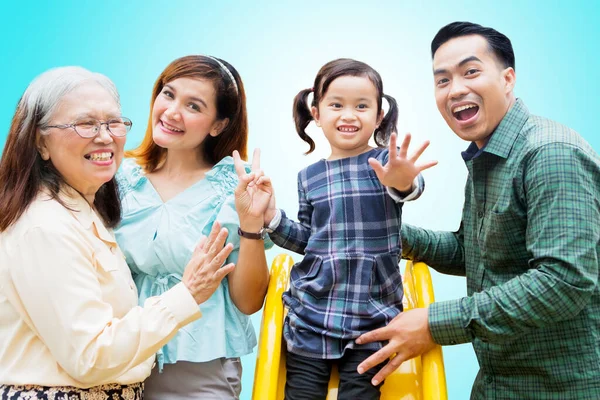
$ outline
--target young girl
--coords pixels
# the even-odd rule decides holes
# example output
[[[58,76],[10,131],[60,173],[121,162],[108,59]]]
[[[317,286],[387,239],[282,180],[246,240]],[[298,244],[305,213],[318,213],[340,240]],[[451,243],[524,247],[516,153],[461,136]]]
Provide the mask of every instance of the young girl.
[[[395,100],[384,93],[380,75],[367,64],[349,59],[338,59],[324,65],[316,77],[313,88],[301,91],[294,100],[294,118],[299,136],[310,145],[309,153],[314,150],[314,143],[304,130],[312,119],[321,128],[331,147],[329,159],[319,161],[301,171],[298,176],[299,208],[298,223],[288,219],[283,211],[270,207],[265,214],[265,223],[275,244],[306,256],[292,268],[290,287],[283,299],[288,311],[284,327],[284,336],[287,343],[287,381],[285,391],[286,399],[325,399],[332,362],[337,363],[340,375],[338,399],[379,399],[379,386],[373,387],[370,382],[377,370],[373,369],[362,375],[357,373],[357,365],[381,347],[381,343],[358,345],[353,341],[363,333],[385,325],[402,310],[403,289],[398,264],[398,257],[401,252],[400,230],[402,202],[416,198],[423,192],[424,184],[420,172],[434,165],[435,161],[417,165],[416,161],[429,144],[424,142],[410,159],[406,154],[411,138],[407,135],[398,152],[394,133],[398,112]],[[385,118],[382,108],[382,98],[388,101],[389,110]],[[368,142],[373,135],[378,147],[373,149]],[[311,92],[314,96],[309,110],[306,99]],[[389,150],[384,147],[389,140]]]
[[[122,222],[116,231],[116,238],[134,275],[141,303],[168,290],[182,279],[183,269],[201,235],[207,235],[214,224],[219,223],[230,232],[227,241],[234,248],[226,262],[237,264],[235,269],[201,308],[202,318],[179,331],[158,353],[157,366],[145,383],[145,399],[171,400],[197,398],[238,399],[241,388],[241,364],[238,358],[251,352],[256,343],[255,333],[248,316],[261,308],[268,283],[268,270],[263,247],[271,245],[251,235],[261,229],[270,194],[264,184],[247,186],[249,181],[241,164],[237,174],[231,154],[245,158],[248,133],[245,91],[242,81],[235,68],[224,60],[208,56],[192,55],[174,60],[159,76],[154,86],[151,102],[151,115],[144,140],[139,147],[127,153],[118,177],[123,207]],[[257,153],[254,158],[253,169],[259,170]]]

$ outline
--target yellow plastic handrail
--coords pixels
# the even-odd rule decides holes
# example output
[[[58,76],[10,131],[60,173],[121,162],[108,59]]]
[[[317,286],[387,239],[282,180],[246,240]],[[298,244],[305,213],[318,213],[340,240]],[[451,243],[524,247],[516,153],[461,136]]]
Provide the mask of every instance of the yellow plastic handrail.
[[[261,333],[258,348],[253,391],[253,399],[271,399],[284,398],[277,395],[280,385],[282,394],[285,381],[285,367],[284,352],[282,346],[284,310],[282,295],[288,288],[290,271],[294,261],[289,255],[280,254],[273,260],[271,268],[267,294],[263,311]],[[278,378],[282,371],[282,379]],[[284,369],[281,371],[282,364]]]
[[[280,400],[284,399],[285,373],[285,351],[282,338],[285,313],[282,300],[282,295],[289,285],[289,273],[294,263],[290,255],[280,254],[273,260],[263,315],[255,374],[252,400]],[[385,380],[381,392],[381,400],[447,400],[447,389],[441,346],[437,346],[424,355],[405,362]],[[403,281],[405,297],[404,304],[405,309],[426,307],[434,301],[433,287],[428,267],[424,264],[407,262]],[[337,386],[339,377],[334,369],[331,378],[327,400],[335,400],[337,396]]]
[[[424,399],[429,400],[447,400],[447,388],[444,364],[442,350],[441,346],[437,345],[431,351],[424,353],[421,357],[423,370],[422,385],[423,389]],[[407,261],[406,270],[411,269],[413,282],[413,286],[416,294],[418,308],[424,308],[433,303],[435,300],[431,276],[428,266],[422,262],[414,263]]]

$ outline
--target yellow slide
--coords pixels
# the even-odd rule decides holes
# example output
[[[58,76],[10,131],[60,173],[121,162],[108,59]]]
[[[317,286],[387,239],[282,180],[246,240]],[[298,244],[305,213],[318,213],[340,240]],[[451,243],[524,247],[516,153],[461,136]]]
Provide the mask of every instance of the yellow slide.
[[[252,400],[284,400],[284,391],[286,371],[285,366],[285,346],[282,333],[285,312],[282,301],[282,294],[288,287],[290,270],[294,263],[290,255],[280,254],[273,261],[260,334]],[[381,400],[447,400],[446,381],[441,347],[437,346],[433,350],[421,356],[405,362],[385,380],[381,392]],[[427,306],[434,301],[433,289],[429,269],[425,264],[408,262],[403,278],[404,292],[404,308],[409,309]],[[338,376],[335,368],[332,372],[327,400],[337,399]]]

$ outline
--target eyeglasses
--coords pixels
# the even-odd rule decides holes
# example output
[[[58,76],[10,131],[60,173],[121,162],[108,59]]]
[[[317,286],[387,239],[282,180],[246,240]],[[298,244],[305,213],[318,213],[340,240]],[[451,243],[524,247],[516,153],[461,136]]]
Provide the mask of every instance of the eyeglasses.
[[[104,122],[94,119],[87,118],[85,119],[79,120],[71,124],[47,126],[42,127],[43,129],[50,128],[65,129],[72,128],[81,138],[93,138],[100,132],[102,125],[106,125],[106,129],[112,136],[119,137],[125,136],[130,130],[132,126],[132,121],[125,117],[116,117]]]

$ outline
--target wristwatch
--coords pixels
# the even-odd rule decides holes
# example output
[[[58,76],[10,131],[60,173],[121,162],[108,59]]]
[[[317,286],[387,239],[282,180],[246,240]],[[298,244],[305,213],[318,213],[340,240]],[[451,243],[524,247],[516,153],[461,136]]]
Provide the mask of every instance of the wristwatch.
[[[238,228],[238,235],[241,237],[248,238],[246,239],[262,240],[266,239],[268,237],[268,233],[272,232],[273,231],[267,228],[263,227],[262,226],[258,233],[254,233],[243,231],[239,226]]]

